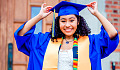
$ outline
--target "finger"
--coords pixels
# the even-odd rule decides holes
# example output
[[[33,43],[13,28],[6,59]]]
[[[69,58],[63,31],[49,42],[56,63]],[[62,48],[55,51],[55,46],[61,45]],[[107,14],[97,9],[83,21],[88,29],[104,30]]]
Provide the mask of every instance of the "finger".
[[[48,7],[47,9],[49,10],[53,8],[54,7]]]
[[[92,2],[90,3],[92,4],[96,4],[96,1]]]
[[[97,3],[96,2],[92,2],[90,6],[88,7],[91,7],[93,10],[97,5]]]
[[[97,2],[95,1],[91,3],[93,5],[91,7],[92,9],[97,8]]]
[[[96,2],[91,2],[90,4],[86,4],[86,6],[91,7],[96,4],[93,4]]]
[[[43,3],[41,6],[42,10],[46,4],[47,3]]]
[[[98,9],[98,5],[96,1],[95,8],[96,9]]]
[[[48,15],[52,13],[52,12],[51,10],[48,14]]]
[[[86,6],[91,7],[91,4],[86,4]]]
[[[48,11],[53,8],[52,6],[49,6],[45,7],[46,11]]]
[[[92,12],[92,8],[91,10],[90,7],[87,7],[90,12]]]
[[[87,7],[89,7],[93,9],[94,9],[94,6],[91,4],[87,4]]]
[[[87,6],[90,7],[91,7],[95,5],[96,3],[96,1],[92,2]]]
[[[44,7],[47,8],[54,8],[51,6],[46,6],[48,7]]]
[[[96,2],[95,6],[97,6],[99,4]]]
[[[53,12],[51,11],[47,13],[47,16]]]
[[[47,12],[47,13],[51,11],[50,10],[53,8],[48,8],[44,10]]]

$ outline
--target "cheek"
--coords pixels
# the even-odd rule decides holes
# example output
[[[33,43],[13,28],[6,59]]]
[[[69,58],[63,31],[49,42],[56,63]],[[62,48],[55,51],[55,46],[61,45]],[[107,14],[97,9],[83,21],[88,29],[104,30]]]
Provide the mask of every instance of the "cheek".
[[[61,23],[58,25],[60,26],[60,30],[65,26],[63,25],[65,24]]]
[[[60,30],[62,31],[62,26],[60,26]]]
[[[74,25],[73,23],[73,26],[76,30],[77,28],[78,23],[76,21]]]
[[[78,30],[77,29],[77,25],[74,26],[74,31]]]

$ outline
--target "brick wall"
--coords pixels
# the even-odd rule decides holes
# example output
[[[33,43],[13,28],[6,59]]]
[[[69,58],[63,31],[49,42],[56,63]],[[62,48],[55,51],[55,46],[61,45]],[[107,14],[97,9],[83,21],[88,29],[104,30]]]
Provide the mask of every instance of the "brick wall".
[[[118,30],[119,36],[120,37],[120,0],[105,0],[105,3],[106,5],[105,5],[105,10],[107,15],[107,19],[114,25],[115,28]],[[120,62],[115,62],[115,70],[120,70]],[[118,46],[117,49],[115,50],[115,52],[120,52],[120,44]],[[111,62],[111,70],[112,70],[112,62]],[[119,42],[120,43],[120,42]]]
[[[120,70],[120,62],[115,62],[114,61],[115,65],[115,70]],[[111,64],[114,62],[112,62],[110,62],[111,66],[111,69],[114,69],[113,65],[114,67],[114,64]]]
[[[105,5],[106,9],[105,10],[107,15],[107,19],[111,22],[118,31],[119,35],[120,33],[120,0],[107,0],[105,1],[106,7]],[[117,52],[120,52],[120,43],[118,47],[115,51]],[[120,38],[120,35],[119,36]]]

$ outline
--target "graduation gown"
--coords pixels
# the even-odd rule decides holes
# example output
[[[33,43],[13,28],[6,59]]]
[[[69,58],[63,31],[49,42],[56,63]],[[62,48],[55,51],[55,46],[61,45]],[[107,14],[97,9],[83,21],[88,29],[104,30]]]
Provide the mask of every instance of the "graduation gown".
[[[43,64],[44,59],[47,47],[50,40],[50,36],[49,32],[47,32],[44,34],[40,32],[41,33],[35,34],[34,35],[35,26],[34,26],[27,32],[22,36],[19,36],[18,33],[24,26],[25,23],[19,27],[14,34],[14,35],[16,42],[18,50],[29,56],[29,58],[28,69],[26,70],[42,70]],[[118,34],[115,38],[114,36],[114,39],[110,39],[108,34],[103,27],[102,25],[101,30],[102,31],[98,34],[88,35],[89,41],[89,57],[91,64],[91,70],[102,70],[101,63],[101,59],[106,57],[110,55],[116,48],[119,42],[119,38]]]

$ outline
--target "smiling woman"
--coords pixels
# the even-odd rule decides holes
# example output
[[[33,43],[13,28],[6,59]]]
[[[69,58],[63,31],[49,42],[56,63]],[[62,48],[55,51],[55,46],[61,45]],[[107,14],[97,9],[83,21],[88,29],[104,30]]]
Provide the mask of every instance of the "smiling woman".
[[[101,59],[106,57],[110,55],[116,48],[119,42],[119,38],[118,34],[116,30],[110,22],[104,17],[103,17],[97,9],[97,2],[91,2],[90,4],[84,5],[63,1],[53,7],[49,6],[48,6],[44,8],[44,5],[46,4],[42,4],[41,9],[39,14],[24,24],[20,27],[18,29],[15,33],[15,37],[18,49],[20,51],[29,56],[29,61],[28,70],[39,70],[37,69],[44,70],[102,70],[101,65]],[[35,26],[36,23],[47,16],[53,12],[51,11],[58,13],[58,17],[55,20],[55,25],[53,23],[53,27],[55,26],[55,30],[50,31],[52,32],[47,32],[44,34],[42,33],[34,34]],[[81,16],[79,14],[80,11],[86,7],[88,7],[88,9],[101,23],[102,24],[101,31],[99,34],[95,34],[91,35],[89,33],[91,32],[84,18]],[[54,32],[54,36],[52,36],[53,34]]]
[[[65,36],[66,33],[70,34],[70,32],[68,31],[65,32],[66,27],[67,29],[71,28],[73,28],[69,30],[72,30],[72,34],[70,35],[73,35],[75,38],[75,35],[78,35],[79,38],[79,34],[81,36],[89,36],[87,35],[91,33],[90,27],[89,29],[88,25],[83,17],[81,16],[74,15],[72,14],[73,15],[61,16],[56,17],[55,24],[55,29],[56,35],[53,39],[51,34],[51,40],[54,41],[54,39],[60,38]],[[52,31],[49,33],[52,34]]]

